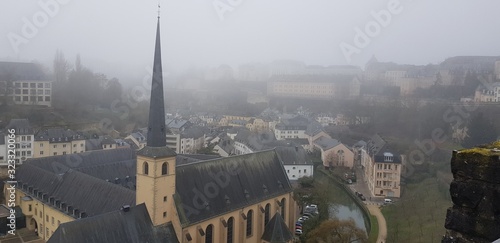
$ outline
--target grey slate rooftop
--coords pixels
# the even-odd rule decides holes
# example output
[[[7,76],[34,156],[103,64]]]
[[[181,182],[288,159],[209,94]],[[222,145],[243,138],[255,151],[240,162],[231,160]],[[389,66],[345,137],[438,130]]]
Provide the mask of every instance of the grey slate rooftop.
[[[340,144],[341,144],[338,140],[330,138],[322,137],[319,138],[313,141],[313,143],[320,147],[324,150],[327,150],[332,148]]]
[[[15,80],[13,81],[22,80],[45,80],[46,76],[40,67],[33,63],[10,62],[6,62],[0,61],[0,81],[4,81]]]
[[[162,225],[155,227],[153,225],[145,204],[141,204],[136,206],[125,209],[121,209],[96,216],[61,224],[48,241],[48,243],[133,243],[178,243],[175,232],[171,224]]]
[[[55,128],[51,128],[49,129],[43,130],[39,132],[35,135],[35,141],[48,141],[51,143],[57,143],[62,142],[60,143],[70,142],[74,140],[84,140],[85,138],[77,133],[69,129]]]
[[[176,205],[182,225],[191,225],[196,223],[255,203],[264,200],[286,193],[291,192],[292,188],[289,182],[283,166],[278,156],[274,150],[269,150],[256,153],[198,162],[182,165],[176,167]],[[204,192],[204,186],[209,184],[219,187],[218,194],[211,198],[196,192]],[[222,176],[218,186],[215,176]]]
[[[29,195],[45,202],[58,210],[66,213],[75,218],[87,216],[93,216],[119,209],[122,205],[135,205],[135,192],[117,185],[102,180],[78,171],[70,170],[63,174],[57,174],[47,170],[43,170],[36,166],[26,163],[17,170],[16,177],[18,184],[18,189],[23,191]]]
[[[15,132],[16,136],[19,135],[33,135],[34,133],[34,131],[30,124],[28,119],[11,119],[9,123],[5,128],[8,129],[15,129]]]
[[[292,240],[293,238],[293,234],[292,234],[283,220],[281,215],[277,212],[271,219],[265,227],[264,232],[261,238],[262,240],[273,243],[286,243]]]

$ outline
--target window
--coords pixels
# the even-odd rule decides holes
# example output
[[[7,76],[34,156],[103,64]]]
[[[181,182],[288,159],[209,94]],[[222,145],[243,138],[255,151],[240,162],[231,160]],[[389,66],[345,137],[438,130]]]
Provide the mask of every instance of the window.
[[[307,171],[308,170],[304,169],[304,173],[307,173]]]
[[[41,142],[39,147],[43,147],[43,142],[42,144]]]
[[[168,201],[167,200],[167,196],[164,196],[163,199],[164,202]]]
[[[228,226],[227,227],[227,241],[225,242],[229,243],[233,243],[233,237],[234,239],[233,232],[234,222],[234,218],[232,217],[230,217],[227,222]]]
[[[66,152],[64,150],[63,155],[66,155]]]
[[[46,102],[50,101],[50,96],[45,96],[45,101],[48,101]]]
[[[46,228],[46,234],[48,238],[49,236],[49,228]]]
[[[213,225],[211,224],[209,225],[208,225],[205,231],[205,243],[213,243]]]
[[[35,208],[35,211],[34,215],[36,216],[38,214],[37,209],[38,208]]]
[[[168,174],[168,163],[166,162],[165,161],[162,165],[162,175],[164,175]]]
[[[246,236],[249,237],[252,235],[252,231],[253,215],[253,210],[249,210],[247,214],[246,225]]]
[[[57,154],[57,152],[54,152],[53,155],[56,156]]]
[[[40,224],[40,228],[39,232],[43,235],[44,231],[43,232],[44,227],[43,229],[43,224]]]
[[[287,220],[285,219],[286,213],[286,199],[284,198],[282,198],[281,203],[281,212],[280,212],[283,219],[283,220]]]
[[[27,96],[23,96],[23,101],[29,101],[29,97]]]
[[[52,217],[51,220],[52,225],[54,225],[54,217]]]
[[[53,145],[53,148],[57,148],[57,145]]]
[[[40,151],[40,155],[43,155],[43,151]]]
[[[167,216],[167,212],[163,212],[163,217],[165,218]]]
[[[42,211],[40,211],[39,215],[43,222],[43,220]]]
[[[30,203],[28,211],[31,212],[32,210],[32,205]]]
[[[50,216],[46,215],[46,221],[49,222],[49,217]]]
[[[148,175],[149,171],[149,166],[147,162],[144,162],[143,165],[143,174]]]
[[[63,148],[66,148],[66,144],[63,144]]]
[[[266,226],[270,219],[270,209],[271,205],[268,203],[267,205],[266,203],[265,210],[264,223],[264,227]]]

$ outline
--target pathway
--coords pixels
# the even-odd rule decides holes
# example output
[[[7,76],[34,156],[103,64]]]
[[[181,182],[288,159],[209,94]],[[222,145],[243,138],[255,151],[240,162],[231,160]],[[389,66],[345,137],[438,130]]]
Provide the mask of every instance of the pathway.
[[[378,234],[377,243],[385,243],[386,241],[387,231],[387,227],[385,219],[378,205],[369,204],[367,206],[371,214],[375,216],[377,218],[379,230]]]

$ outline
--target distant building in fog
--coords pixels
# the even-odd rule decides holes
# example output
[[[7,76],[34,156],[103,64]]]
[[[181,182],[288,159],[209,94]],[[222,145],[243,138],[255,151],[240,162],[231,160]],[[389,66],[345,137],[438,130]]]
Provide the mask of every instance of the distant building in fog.
[[[11,96],[14,104],[21,105],[30,105],[51,106],[52,98],[52,81],[48,80],[44,73],[36,64],[31,63],[0,62],[0,96]]]

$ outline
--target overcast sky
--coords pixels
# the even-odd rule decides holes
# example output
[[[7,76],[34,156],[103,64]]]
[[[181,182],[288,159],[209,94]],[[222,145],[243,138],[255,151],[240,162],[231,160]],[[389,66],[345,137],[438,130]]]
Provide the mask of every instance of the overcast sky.
[[[439,63],[448,57],[462,55],[500,55],[500,34],[498,30],[500,1],[486,0],[413,0],[259,0],[161,0],[161,21],[163,62],[165,69],[180,70],[190,66],[208,67],[228,64],[236,68],[240,63],[255,62],[268,62],[278,59],[291,59],[303,61],[307,64],[329,65],[348,64],[363,66],[372,55],[383,61],[411,64]],[[83,65],[112,77],[124,78],[135,75],[143,75],[152,64],[158,0],[84,0],[0,0],[0,60],[23,61],[36,60],[50,67],[56,50],[61,49],[73,64],[76,54],[80,53]],[[384,14],[377,23],[373,13],[391,13],[389,20]],[[42,3],[53,3],[47,10]]]

